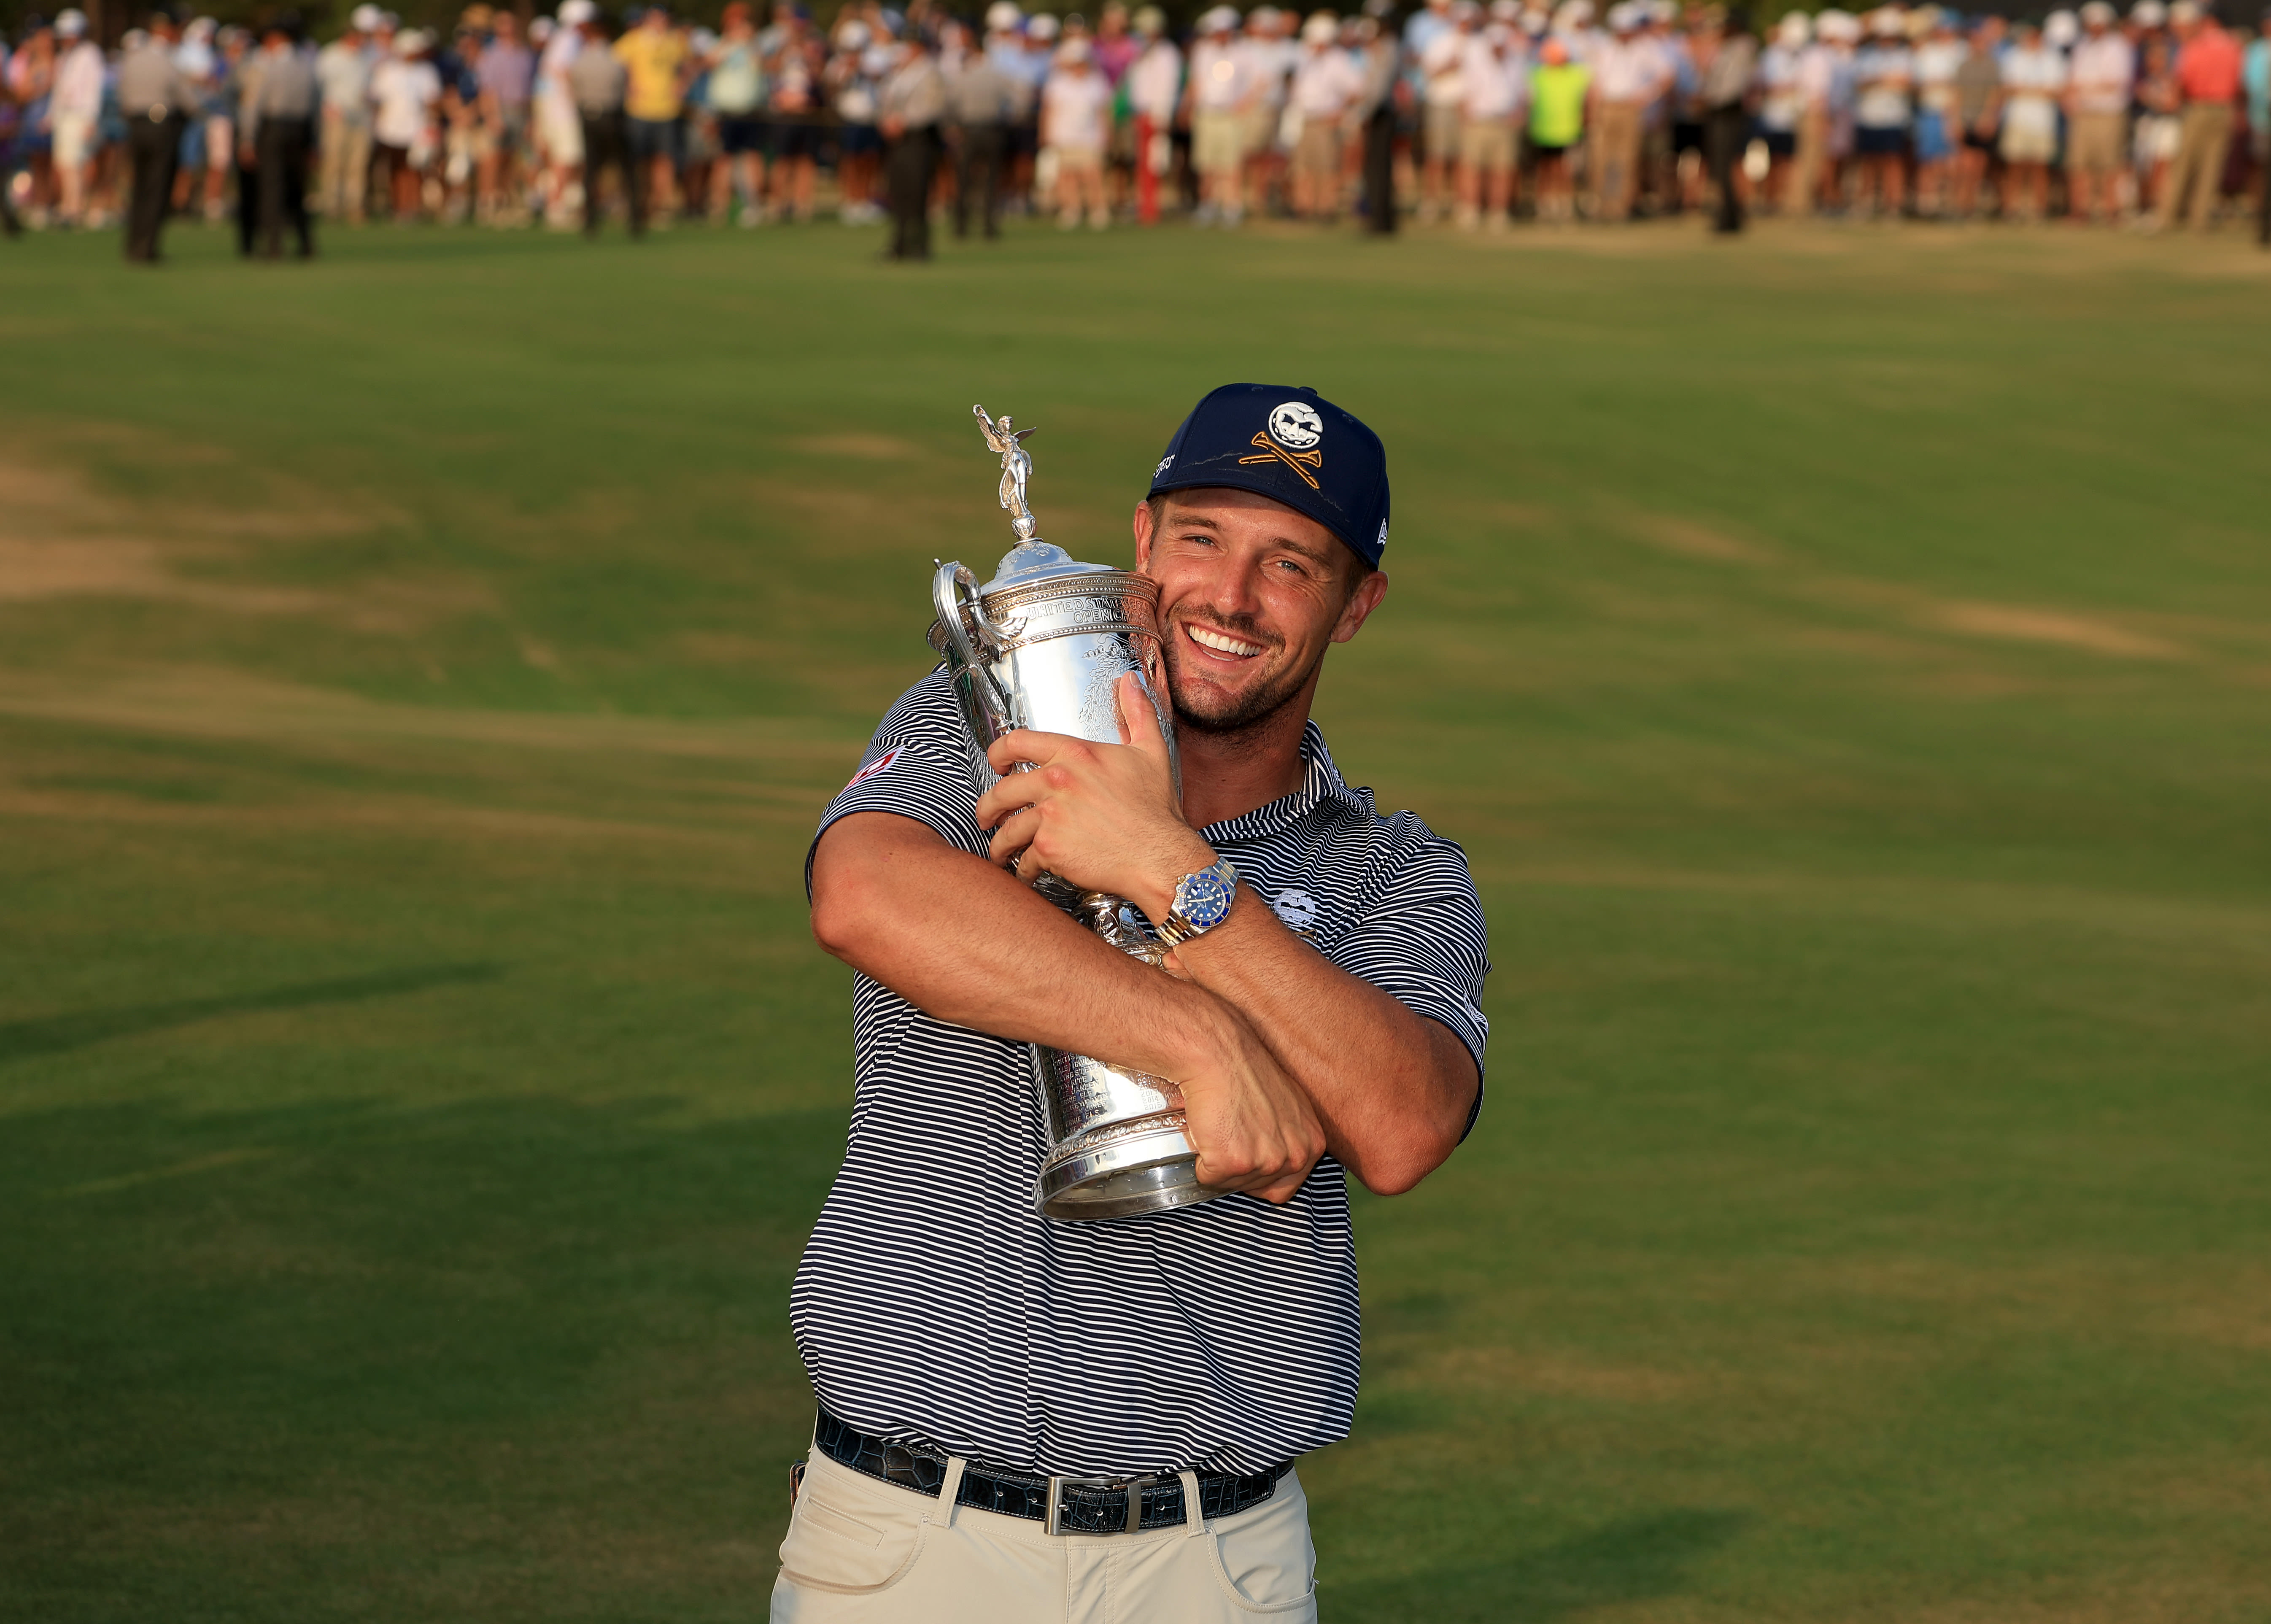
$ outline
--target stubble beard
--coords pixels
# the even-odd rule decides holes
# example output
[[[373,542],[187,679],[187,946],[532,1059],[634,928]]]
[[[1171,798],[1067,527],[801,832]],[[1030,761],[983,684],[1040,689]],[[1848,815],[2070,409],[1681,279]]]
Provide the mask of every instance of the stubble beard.
[[[1290,667],[1247,691],[1203,709],[1187,701],[1183,684],[1179,681],[1183,656],[1181,624],[1170,624],[1164,651],[1169,690],[1178,726],[1228,741],[1264,732],[1300,695],[1314,669],[1314,661],[1308,667]],[[1260,634],[1250,628],[1201,622],[1232,636],[1261,641]]]

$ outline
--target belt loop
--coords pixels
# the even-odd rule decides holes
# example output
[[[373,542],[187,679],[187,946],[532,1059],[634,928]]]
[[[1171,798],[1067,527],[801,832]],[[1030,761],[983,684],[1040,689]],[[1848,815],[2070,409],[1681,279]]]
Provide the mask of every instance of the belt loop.
[[[1187,1470],[1177,1473],[1183,1486],[1186,1509],[1185,1525],[1188,1537],[1196,1538],[1207,1531],[1202,1513],[1199,1481],[1195,1471]]]
[[[963,1458],[949,1456],[947,1459],[946,1469],[939,1496],[939,1510],[935,1517],[936,1525],[949,1529],[954,1525],[959,1489],[966,1464]]]

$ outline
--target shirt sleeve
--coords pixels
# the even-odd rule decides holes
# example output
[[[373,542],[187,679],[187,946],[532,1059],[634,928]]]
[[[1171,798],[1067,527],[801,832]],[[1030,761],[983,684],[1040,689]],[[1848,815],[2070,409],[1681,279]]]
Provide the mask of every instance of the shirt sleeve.
[[[820,838],[837,820],[856,812],[885,812],[915,819],[932,828],[952,846],[983,856],[990,842],[973,815],[980,790],[981,763],[963,722],[950,680],[942,667],[907,691],[883,719],[851,778],[826,808],[808,853],[804,880],[810,898],[813,855]]]
[[[1443,1024],[1467,1047],[1477,1067],[1479,1086],[1466,1127],[1470,1132],[1480,1108],[1489,1023],[1479,1004],[1489,967],[1486,925],[1463,852],[1456,843],[1435,837],[1416,816],[1404,812],[1386,823],[1394,851],[1354,924],[1324,948],[1329,961],[1396,997],[1413,1012]]]

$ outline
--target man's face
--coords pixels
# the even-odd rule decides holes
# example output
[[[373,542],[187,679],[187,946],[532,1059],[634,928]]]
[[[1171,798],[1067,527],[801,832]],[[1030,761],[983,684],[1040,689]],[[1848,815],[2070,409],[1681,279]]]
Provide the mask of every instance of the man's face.
[[[1329,529],[1267,497],[1232,488],[1198,488],[1167,495],[1155,529],[1148,504],[1134,515],[1138,571],[1160,584],[1159,617],[1168,682],[1177,713],[1186,725],[1208,733],[1236,732],[1273,714],[1307,687],[1330,644],[1350,639],[1387,591],[1385,575],[1366,570]]]
[[[495,38],[500,44],[512,44],[517,38],[517,19],[510,12],[501,12],[495,18],[493,26]]]

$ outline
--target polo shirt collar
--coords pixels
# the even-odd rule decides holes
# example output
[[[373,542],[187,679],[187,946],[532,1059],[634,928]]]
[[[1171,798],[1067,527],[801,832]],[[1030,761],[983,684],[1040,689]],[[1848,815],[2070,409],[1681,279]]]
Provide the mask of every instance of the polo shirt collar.
[[[1302,786],[1293,793],[1247,813],[1208,825],[1199,832],[1212,843],[1234,843],[1268,838],[1320,812],[1370,822],[1377,816],[1370,789],[1349,785],[1337,770],[1318,724],[1312,719],[1306,723],[1301,746],[1304,771]]]

